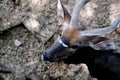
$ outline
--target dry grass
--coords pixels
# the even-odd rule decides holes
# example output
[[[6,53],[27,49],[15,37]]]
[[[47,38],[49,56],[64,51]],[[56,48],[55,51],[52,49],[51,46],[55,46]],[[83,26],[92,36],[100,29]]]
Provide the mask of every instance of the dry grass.
[[[20,25],[12,29],[6,31],[2,33],[0,33],[0,52],[3,53],[4,53],[4,55],[0,55],[0,59],[1,63],[5,64],[5,65],[10,67],[13,68],[14,72],[14,74],[2,74],[6,79],[7,80],[25,80],[25,76],[32,78],[34,79],[32,80],[67,80],[65,79],[72,80],[84,80],[86,75],[86,74],[82,68],[81,65],[76,65],[70,64],[72,65],[67,65],[63,63],[54,63],[48,67],[48,66],[42,63],[41,59],[41,55],[46,49],[46,48],[50,47],[53,42],[54,39],[56,39],[57,35],[55,35],[55,38],[45,47],[42,43],[38,43],[36,39],[34,37],[31,32],[30,32],[22,26],[24,25]],[[99,6],[100,2],[99,2],[98,7],[95,9],[98,9],[98,11],[92,13],[96,14],[93,16],[83,16],[81,19],[82,24],[84,24],[83,27],[86,26],[90,26],[89,29],[92,27],[95,28],[100,27],[104,27],[109,25],[111,21],[109,18],[109,16],[114,14],[118,15],[119,11],[116,13],[112,13],[108,10],[105,12],[102,11],[101,13],[97,14],[102,8],[101,7],[105,4],[100,5]],[[41,38],[43,42],[47,40],[52,33],[53,32],[58,28],[58,24],[56,18],[56,0],[52,1],[51,2],[51,6],[47,10],[40,14],[45,21],[48,26],[46,30],[45,28],[41,29]],[[107,37],[115,39],[120,40],[119,32],[114,32],[111,34],[107,35]],[[72,10],[72,5],[78,0],[72,1],[68,1],[64,0],[64,4],[65,3],[68,5],[64,5],[71,10]],[[19,40],[22,43],[19,47],[15,46],[15,39]],[[92,0],[92,2],[90,2],[91,5],[94,4],[97,2],[96,0]],[[102,3],[110,0],[97,0],[99,1],[103,1],[101,3]],[[105,6],[106,8],[104,9],[109,9],[106,7],[111,7],[109,6]],[[81,16],[84,12],[84,9],[81,13]],[[119,40],[118,45],[120,45],[120,41]],[[101,15],[102,16],[97,16],[96,18],[96,15]],[[108,2],[109,4],[112,2]],[[95,8],[93,5],[92,7]],[[82,22],[85,21],[86,23]],[[89,5],[87,5],[87,6],[91,6]],[[100,24],[97,23],[100,22]],[[103,17],[105,16],[106,18]],[[109,1],[113,1],[111,0]],[[109,11],[109,15],[108,13]],[[93,78],[92,80],[94,80]]]

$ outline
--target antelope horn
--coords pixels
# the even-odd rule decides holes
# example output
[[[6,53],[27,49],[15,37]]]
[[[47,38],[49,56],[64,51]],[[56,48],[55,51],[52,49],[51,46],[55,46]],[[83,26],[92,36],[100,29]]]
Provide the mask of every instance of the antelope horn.
[[[74,28],[78,27],[78,24],[79,18],[78,18],[80,10],[84,5],[90,1],[91,0],[80,0],[75,6],[73,10],[72,16],[70,24],[70,26]]]
[[[101,35],[110,33],[115,30],[117,26],[120,22],[120,15],[118,15],[114,22],[109,26],[104,28],[97,29],[93,30],[90,30],[80,31],[80,36],[90,36]]]

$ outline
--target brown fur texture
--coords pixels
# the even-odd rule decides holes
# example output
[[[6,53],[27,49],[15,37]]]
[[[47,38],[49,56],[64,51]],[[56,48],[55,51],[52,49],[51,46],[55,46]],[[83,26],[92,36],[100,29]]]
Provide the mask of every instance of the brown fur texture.
[[[74,45],[80,38],[79,34],[79,30],[72,28],[70,28],[66,30],[63,34],[63,36],[64,36],[69,39],[70,45]]]

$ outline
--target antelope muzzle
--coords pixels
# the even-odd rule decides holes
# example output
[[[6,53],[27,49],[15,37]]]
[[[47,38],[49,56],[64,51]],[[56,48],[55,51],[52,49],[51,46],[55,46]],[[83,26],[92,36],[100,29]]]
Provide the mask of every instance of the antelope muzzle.
[[[57,39],[50,49],[49,49],[42,55],[42,59],[44,63],[49,64],[53,62],[59,61],[63,59],[68,57],[70,54],[69,53],[70,49],[69,48],[69,44],[67,43],[68,41],[64,38],[61,38]]]

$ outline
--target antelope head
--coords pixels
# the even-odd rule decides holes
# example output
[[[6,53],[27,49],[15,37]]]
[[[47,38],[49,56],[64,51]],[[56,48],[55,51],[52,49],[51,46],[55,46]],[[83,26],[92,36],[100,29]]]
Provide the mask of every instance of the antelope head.
[[[77,29],[79,25],[78,26],[79,17],[78,19],[79,13],[80,11],[83,6],[91,0],[79,0],[79,1],[75,6],[72,13],[72,17],[69,13],[63,5],[62,5],[60,0],[58,0],[57,9],[57,11],[58,21],[62,24],[63,28],[61,35],[59,36],[57,40],[55,40],[55,41],[51,48],[46,51],[42,56],[42,60],[46,63],[50,63],[56,61],[66,58],[72,54],[70,52],[72,51],[78,47],[87,46],[91,46],[92,48],[100,50],[101,48],[103,49],[107,47],[109,48],[107,49],[111,49],[112,46],[113,48],[113,44],[111,44],[111,41],[106,38],[97,36],[100,35],[111,33],[114,29],[115,31],[116,26],[119,24],[120,20],[120,14],[116,19],[110,26],[103,28],[93,30],[89,30],[81,31]],[[100,44],[97,44],[98,43]],[[109,46],[111,47],[108,47]]]

